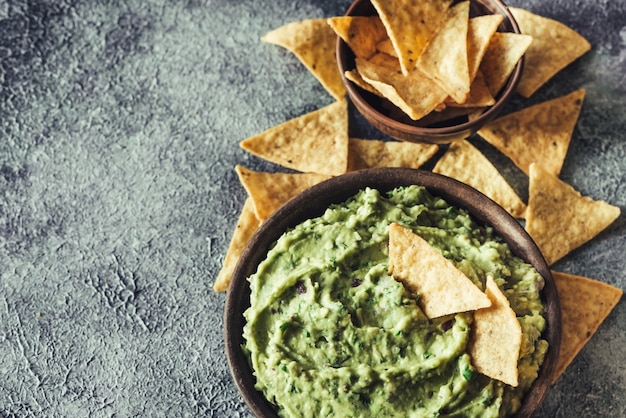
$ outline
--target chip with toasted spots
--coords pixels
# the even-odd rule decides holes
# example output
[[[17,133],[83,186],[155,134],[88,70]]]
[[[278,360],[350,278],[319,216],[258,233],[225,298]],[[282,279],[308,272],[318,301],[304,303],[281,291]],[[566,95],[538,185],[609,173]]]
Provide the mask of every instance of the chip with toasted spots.
[[[529,97],[555,75],[564,68],[590,50],[591,46],[589,42],[577,32],[560,22],[541,16],[520,8],[511,7],[510,10],[517,22],[522,32],[531,36],[533,40],[525,55],[524,71],[517,90],[523,97]]]
[[[326,19],[310,19],[289,23],[267,33],[261,37],[262,41],[283,47],[291,51],[320,82],[325,89],[337,100],[345,96],[345,88],[338,68],[335,51],[336,41],[336,35],[334,31],[329,25]]]
[[[419,71],[413,71],[406,77],[390,66],[377,64],[369,60],[356,59],[356,67],[363,80],[369,84],[392,103],[414,120],[420,119],[434,110],[444,101],[448,94],[433,81]]]
[[[383,23],[396,53],[400,61],[400,67],[403,74],[408,75],[414,68],[417,60],[428,43],[439,29],[447,10],[453,0],[428,1],[396,0],[372,0],[372,4],[375,8]]]
[[[452,143],[441,158],[437,162],[432,171],[441,174],[454,178],[477,189],[495,201],[516,218],[523,218],[526,210],[526,205],[500,173],[496,167],[475,147],[469,142],[465,140],[459,140]]]
[[[389,226],[389,273],[396,279],[401,282],[411,291],[419,296],[418,303],[428,318],[436,318],[451,314],[472,311],[490,306],[492,302],[476,285],[449,260],[417,234],[398,224],[394,223]]]
[[[560,272],[552,271],[552,275],[555,281],[561,306],[562,320],[561,331],[562,335],[558,359],[553,377],[553,383],[557,380],[574,359],[580,351],[596,332],[600,326],[620,300],[623,294],[622,290],[603,282],[585,277]]]
[[[345,173],[347,169],[348,147],[348,121],[347,104],[346,100],[341,100],[314,111],[282,123],[252,137],[243,140],[239,145],[245,150],[259,157],[288,168],[303,172],[310,172],[331,175],[336,175]]]
[[[468,51],[469,1],[462,1],[449,9],[441,28],[432,38],[417,61],[417,68],[424,73],[435,82],[458,103],[464,103],[469,93],[471,81],[469,72]]]
[[[385,28],[379,17],[373,16],[342,16],[340,17],[333,17],[328,19],[328,23],[334,31],[350,48],[356,57],[367,59],[377,52],[377,45],[384,40],[388,38]]]
[[[361,169],[381,167],[394,167],[419,168],[431,158],[435,155],[439,148],[436,144],[423,144],[395,141],[382,141],[380,140],[349,138],[349,160],[348,171],[352,171]]]
[[[588,242],[611,224],[620,214],[619,208],[601,200],[596,200],[584,195],[543,168],[538,164],[533,163],[530,167],[529,188],[529,198],[526,216],[526,230],[536,243],[549,265],[554,263],[575,249]]]
[[[518,167],[528,175],[530,163],[536,162],[551,173],[558,175],[564,162],[571,139],[582,105],[585,93],[583,88],[567,95],[528,107],[501,117],[487,124],[478,131],[479,135],[509,158]]]
[[[514,387],[518,386],[518,362],[522,339],[522,331],[520,323],[509,303],[508,299],[491,276],[487,276],[486,285],[486,292],[491,302],[491,306],[475,311],[469,345],[469,353],[472,359],[472,363],[478,372],[492,378],[503,382]]]
[[[528,35],[506,32],[496,32],[492,37],[479,67],[482,71],[488,86],[493,96],[497,96],[508,80],[521,58],[532,42],[532,37]]]

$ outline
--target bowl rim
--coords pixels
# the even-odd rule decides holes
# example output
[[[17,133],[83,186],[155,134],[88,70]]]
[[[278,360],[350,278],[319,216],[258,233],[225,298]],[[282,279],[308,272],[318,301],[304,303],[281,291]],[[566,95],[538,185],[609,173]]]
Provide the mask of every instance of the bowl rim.
[[[306,190],[290,200],[267,219],[258,229],[246,246],[234,270],[227,294],[223,315],[225,346],[228,364],[235,384],[251,412],[258,417],[277,417],[276,411],[263,394],[255,389],[255,378],[247,357],[243,350],[243,327],[246,321],[242,314],[250,304],[250,290],[247,278],[256,271],[257,266],[266,256],[272,244],[287,230],[308,219],[321,215],[330,204],[342,202],[368,186],[384,192],[400,186],[423,185],[431,194],[444,198],[449,204],[466,209],[475,220],[482,224],[490,225],[494,230],[509,246],[511,252],[534,266],[543,277],[545,283],[542,293],[545,308],[546,328],[542,335],[550,344],[537,378],[525,396],[516,417],[530,417],[538,409],[551,385],[559,354],[561,338],[561,311],[556,285],[549,267],[536,244],[517,220],[490,198],[468,185],[449,177],[421,169],[399,168],[375,168],[355,171],[328,179]]]
[[[486,108],[476,119],[466,121],[455,125],[436,127],[425,127],[404,123],[382,113],[361,94],[362,90],[345,77],[345,71],[354,69],[354,54],[342,38],[338,36],[335,51],[340,74],[349,97],[360,112],[364,113],[364,117],[369,120],[373,119],[383,124],[390,130],[399,133],[397,139],[415,142],[425,142],[444,143],[451,142],[458,134],[466,132],[473,133],[497,116],[515,92],[521,78],[525,61],[524,55],[520,59],[505,84],[497,95],[495,104]],[[473,3],[477,3],[494,13],[499,13],[503,15],[504,19],[501,25],[510,26],[511,30],[507,32],[522,34],[518,23],[506,4],[501,0],[469,0]],[[371,0],[356,0],[351,3],[344,16],[356,16],[354,11]],[[419,136],[421,140],[410,138]],[[427,141],[425,137],[433,137]],[[444,138],[453,138],[448,140]]]

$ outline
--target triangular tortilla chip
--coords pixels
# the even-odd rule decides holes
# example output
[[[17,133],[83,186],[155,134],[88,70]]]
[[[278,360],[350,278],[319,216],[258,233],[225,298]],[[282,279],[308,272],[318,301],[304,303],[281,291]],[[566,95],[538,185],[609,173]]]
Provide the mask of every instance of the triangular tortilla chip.
[[[462,1],[449,9],[442,26],[429,43],[418,60],[417,67],[449,94],[457,103],[464,103],[469,93],[471,82],[469,72],[467,41],[468,37],[469,15],[469,1]]]
[[[610,225],[620,214],[620,209],[600,200],[594,200],[587,196],[583,196],[571,186],[547,171],[537,164],[532,164],[530,168],[529,191],[529,198],[526,216],[526,230],[539,247],[549,265],[553,264],[567,254],[590,240]]]
[[[606,283],[583,277],[560,272],[552,271],[552,275],[555,281],[560,301],[562,318],[561,335],[561,344],[555,372],[553,378],[553,383],[558,379],[597,330],[622,297],[623,291]]]
[[[348,171],[352,171],[362,169],[380,167],[394,167],[419,168],[433,156],[438,151],[439,147],[434,144],[424,144],[396,141],[384,141],[378,140],[349,138],[349,160]]]
[[[236,227],[234,231],[221,268],[219,272],[213,287],[216,292],[226,291],[230,283],[232,275],[238,260],[245,247],[250,239],[259,227],[260,223],[255,215],[253,202],[251,198],[247,198],[240,214]]]
[[[487,276],[486,293],[493,304],[489,307],[477,310],[474,314],[474,318],[469,346],[469,353],[472,359],[472,363],[477,371],[491,378],[496,379],[514,387],[518,386],[518,362],[522,339],[522,330],[519,322],[507,299],[491,276]]]
[[[240,144],[243,149],[259,157],[288,168],[304,172],[311,172],[330,175],[336,175],[345,173],[347,169],[348,139],[348,125],[347,103],[344,99],[317,110],[298,117],[273,127],[259,134],[244,140]]]
[[[420,119],[435,109],[444,101],[448,94],[434,82],[417,70],[412,71],[407,77],[392,68],[385,65],[377,65],[373,61],[356,59],[357,70],[363,79],[377,90],[392,103],[414,120]]]
[[[479,288],[436,249],[418,235],[398,224],[392,223],[389,228],[389,273],[412,291],[419,295],[418,303],[428,318],[435,318],[451,314],[476,310],[490,306],[492,301]]]
[[[496,32],[492,37],[479,68],[481,69],[491,92],[494,97],[498,94],[509,78],[521,58],[532,43],[532,37],[528,35],[506,32]]]
[[[336,56],[336,34],[328,24],[326,19],[309,19],[290,23],[269,32],[261,37],[261,41],[281,46],[291,51],[320,82],[331,95],[338,100],[344,97],[346,91],[338,67]]]
[[[556,175],[560,173],[582,105],[585,92],[583,88],[567,95],[531,106],[499,118],[487,124],[479,130],[478,134],[512,160],[514,164],[528,175],[530,163],[536,162],[548,171]]]
[[[371,2],[377,11],[384,25],[398,57],[399,57],[402,73],[408,75],[414,68],[417,61],[423,50],[439,28],[452,1],[453,0],[430,1],[394,0],[372,0]]]
[[[341,16],[328,18],[328,23],[334,31],[350,48],[356,57],[367,59],[377,52],[377,44],[388,38],[385,28],[379,17],[373,16]]]
[[[254,205],[255,214],[258,220],[263,222],[274,212],[290,199],[306,189],[331,177],[331,176],[313,173],[276,173],[252,171],[240,166],[236,166],[235,169],[240,181],[246,190]]]
[[[517,218],[523,218],[526,208],[524,203],[494,165],[476,148],[469,142],[465,140],[459,140],[450,144],[448,149],[431,171],[454,178],[475,188],[489,197],[499,204],[513,216]]]
[[[469,73],[471,82],[475,77],[492,38],[498,27],[503,20],[503,15],[499,14],[492,14],[474,17],[469,20],[468,33],[468,43],[467,48]]]
[[[575,31],[560,22],[534,14],[524,9],[512,7],[510,9],[522,32],[533,37],[532,43],[526,52],[524,70],[517,90],[523,97],[529,97],[557,73],[591,49],[591,45],[587,40]]]

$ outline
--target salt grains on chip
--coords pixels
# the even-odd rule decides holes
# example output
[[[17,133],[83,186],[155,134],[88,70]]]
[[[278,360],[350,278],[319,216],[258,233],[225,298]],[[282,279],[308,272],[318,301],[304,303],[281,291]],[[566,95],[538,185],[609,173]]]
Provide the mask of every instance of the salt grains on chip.
[[[389,272],[395,278],[400,281],[409,289],[419,295],[418,303],[428,318],[436,318],[455,313],[472,311],[490,306],[492,301],[476,285],[437,250],[421,237],[413,232],[398,224],[392,223],[389,228]]]

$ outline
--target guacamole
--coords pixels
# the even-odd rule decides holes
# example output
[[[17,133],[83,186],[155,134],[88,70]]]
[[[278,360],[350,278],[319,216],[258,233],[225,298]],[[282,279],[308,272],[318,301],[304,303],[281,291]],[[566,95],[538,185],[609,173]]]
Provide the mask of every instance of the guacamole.
[[[279,417],[307,416],[314,417],[348,416],[353,417],[391,416],[414,417],[498,417],[513,414],[520,406],[522,397],[536,378],[548,345],[541,337],[545,324],[540,294],[544,280],[533,267],[512,255],[507,245],[487,226],[478,225],[466,212],[431,194],[424,187],[412,186],[395,189],[385,194],[366,188],[342,204],[332,205],[321,217],[308,220],[285,233],[275,244],[254,275],[250,276],[251,306],[245,311],[244,346],[257,380],[256,386],[277,409]],[[523,336],[519,362],[519,386],[514,388],[480,374],[473,367],[467,348],[473,316],[471,312],[429,320],[417,305],[419,295],[413,294],[388,274],[388,227],[393,221],[414,231],[436,248],[483,290],[487,275],[491,275],[506,295],[521,324]]]

